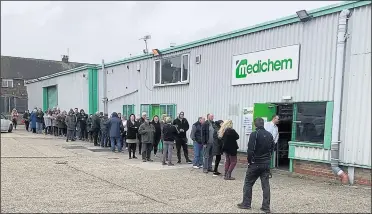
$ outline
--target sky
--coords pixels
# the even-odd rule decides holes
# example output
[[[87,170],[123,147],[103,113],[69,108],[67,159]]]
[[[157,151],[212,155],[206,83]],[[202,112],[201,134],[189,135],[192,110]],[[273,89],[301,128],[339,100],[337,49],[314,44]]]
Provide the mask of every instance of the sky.
[[[63,2],[32,1],[26,2],[19,1],[7,2],[1,1],[1,55],[54,60],[61,60],[62,55],[69,54],[70,61],[99,64],[103,59],[107,62],[115,61],[132,56],[140,55],[145,47],[144,41],[139,39],[146,35],[151,35],[148,45],[149,50],[156,48],[161,49],[169,47],[172,42],[178,45],[223,33],[247,27],[291,15],[302,9],[310,10],[329,5],[339,3],[340,1],[256,1],[228,1],[224,2],[198,1],[173,2],[169,1],[155,2],[103,1],[81,2],[77,1]]]

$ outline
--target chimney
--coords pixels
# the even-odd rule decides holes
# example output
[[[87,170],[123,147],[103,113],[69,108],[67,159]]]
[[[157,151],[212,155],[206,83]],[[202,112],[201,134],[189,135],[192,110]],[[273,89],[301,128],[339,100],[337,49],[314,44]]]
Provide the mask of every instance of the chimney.
[[[63,55],[62,58],[62,62],[67,63],[69,63],[69,59],[68,55]]]

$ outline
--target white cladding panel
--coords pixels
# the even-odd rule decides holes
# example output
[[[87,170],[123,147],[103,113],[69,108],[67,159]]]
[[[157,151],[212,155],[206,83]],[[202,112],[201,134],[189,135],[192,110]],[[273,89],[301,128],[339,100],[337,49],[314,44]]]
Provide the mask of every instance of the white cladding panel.
[[[67,111],[71,108],[76,108],[83,109],[88,112],[89,103],[88,84],[88,73],[86,70],[49,79],[44,80],[28,84],[27,83],[28,99],[29,108],[39,107],[42,108],[43,106],[43,87],[57,85],[58,93],[58,106],[61,110],[65,110]]]

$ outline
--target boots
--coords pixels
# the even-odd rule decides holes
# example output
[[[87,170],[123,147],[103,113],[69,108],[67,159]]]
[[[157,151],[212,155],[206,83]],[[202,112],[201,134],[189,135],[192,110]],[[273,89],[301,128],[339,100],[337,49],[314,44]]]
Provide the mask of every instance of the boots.
[[[227,180],[235,180],[235,178],[233,177],[231,177],[231,172],[227,172],[226,174],[225,172],[225,176],[224,179]]]

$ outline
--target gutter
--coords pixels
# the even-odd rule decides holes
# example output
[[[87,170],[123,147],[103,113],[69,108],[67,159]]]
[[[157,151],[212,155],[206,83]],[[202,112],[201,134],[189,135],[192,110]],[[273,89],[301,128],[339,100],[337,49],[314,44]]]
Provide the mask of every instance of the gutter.
[[[343,75],[345,68],[344,64],[345,60],[345,51],[347,36],[347,22],[350,15],[350,9],[346,9],[341,12],[339,16],[338,29],[337,39],[336,54],[336,62],[333,100],[334,104],[333,117],[332,131],[331,148],[331,166],[332,170],[340,179],[343,184],[348,184],[349,180],[348,176],[339,166],[339,161],[340,137],[341,115],[342,101],[343,79]]]

